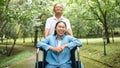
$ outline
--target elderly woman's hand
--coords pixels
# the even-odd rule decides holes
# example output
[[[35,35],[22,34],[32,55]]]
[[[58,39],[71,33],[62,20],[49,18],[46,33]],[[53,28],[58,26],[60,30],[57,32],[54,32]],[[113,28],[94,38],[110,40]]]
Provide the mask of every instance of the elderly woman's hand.
[[[51,47],[50,50],[55,51],[58,53],[59,53],[63,50],[62,49],[61,47]]]
[[[67,46],[65,45],[60,45],[62,46],[55,47],[51,47],[50,50],[56,51],[58,53],[62,52]]]
[[[64,45],[60,46],[60,47],[62,51],[66,48],[68,47],[65,45]]]

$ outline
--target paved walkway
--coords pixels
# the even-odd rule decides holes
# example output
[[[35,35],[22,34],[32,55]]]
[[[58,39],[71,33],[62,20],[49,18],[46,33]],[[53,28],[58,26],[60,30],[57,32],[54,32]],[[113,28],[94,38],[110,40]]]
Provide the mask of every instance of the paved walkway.
[[[26,60],[21,61],[15,64],[8,67],[6,68],[35,68],[36,56],[35,52],[32,57],[31,55],[28,59],[27,57]],[[42,60],[40,59],[41,57],[42,59],[42,55],[39,55],[39,58],[40,56],[39,60]],[[42,52],[39,53],[42,54]]]

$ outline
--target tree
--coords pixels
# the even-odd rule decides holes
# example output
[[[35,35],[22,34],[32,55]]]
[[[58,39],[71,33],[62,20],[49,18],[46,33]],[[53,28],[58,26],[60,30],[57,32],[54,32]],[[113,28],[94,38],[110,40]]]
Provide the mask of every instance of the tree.
[[[8,7],[11,0],[1,0],[0,3],[0,10],[1,8],[0,13],[0,24],[1,24],[0,28],[0,32],[2,32],[3,29],[8,22],[8,18],[6,14],[6,10],[8,10]],[[5,5],[5,9],[4,7]],[[5,15],[5,16],[4,17],[4,15]]]
[[[112,24],[111,25],[109,20],[116,20],[114,19],[115,17],[116,18],[120,18],[116,16],[119,14],[119,4],[120,2],[117,0],[101,0],[103,1],[99,0],[83,0],[85,1],[81,0],[83,1],[78,0],[74,1],[76,0],[69,0],[68,5],[69,3],[70,7],[72,6],[76,6],[72,9],[75,9],[76,7],[77,11],[72,11],[72,13],[75,12],[78,14],[73,13],[76,14],[73,16],[77,15],[78,18],[82,20],[79,21],[86,20],[87,23],[87,21],[89,22],[93,22],[90,20],[92,20],[96,21],[96,25],[98,23],[100,24],[100,22],[103,26],[104,30],[103,30],[105,38],[107,39],[107,43],[110,43],[109,36],[109,32],[110,34],[109,29],[110,31],[110,26],[114,26]],[[115,14],[115,16],[113,19],[113,17],[111,17]],[[118,14],[116,14],[117,11]],[[102,27],[100,25],[98,26]],[[118,23],[117,21],[116,23]],[[87,24],[86,26],[88,26]],[[94,24],[93,25],[94,27]],[[114,25],[115,27],[115,24]]]

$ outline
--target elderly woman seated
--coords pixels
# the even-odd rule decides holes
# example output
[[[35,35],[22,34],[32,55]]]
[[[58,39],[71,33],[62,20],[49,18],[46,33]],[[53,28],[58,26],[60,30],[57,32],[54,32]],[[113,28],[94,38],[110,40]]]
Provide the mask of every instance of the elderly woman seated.
[[[54,34],[53,36],[49,36],[47,37],[43,40],[37,43],[37,47],[43,48],[46,52],[47,51],[46,57],[45,59],[48,64],[44,67],[47,68],[72,68],[71,62],[72,64],[70,57],[71,57],[71,53],[70,53],[73,48],[77,46],[82,46],[82,44],[80,40],[78,40],[78,39],[66,34],[66,26],[65,22],[61,21],[60,21],[56,23]]]

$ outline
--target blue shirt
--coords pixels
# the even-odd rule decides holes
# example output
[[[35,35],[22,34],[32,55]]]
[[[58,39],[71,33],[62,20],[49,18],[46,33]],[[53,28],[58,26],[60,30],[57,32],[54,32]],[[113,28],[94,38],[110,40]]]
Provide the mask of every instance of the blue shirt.
[[[80,42],[78,39],[68,35],[64,35],[62,36],[61,45],[65,45],[65,43],[68,47],[69,48],[65,48],[61,53],[60,52],[58,56],[57,52],[50,50],[48,49],[51,47],[57,47],[58,42],[57,37],[57,35],[53,35],[55,36],[49,36],[43,40],[37,43],[37,47],[40,47],[46,50],[47,52],[46,60],[49,64],[54,65],[60,65],[66,63],[71,63],[70,57],[71,55],[70,56],[70,51],[76,46],[82,46],[81,40]]]

